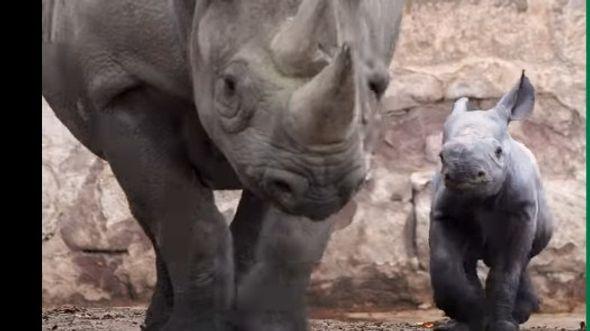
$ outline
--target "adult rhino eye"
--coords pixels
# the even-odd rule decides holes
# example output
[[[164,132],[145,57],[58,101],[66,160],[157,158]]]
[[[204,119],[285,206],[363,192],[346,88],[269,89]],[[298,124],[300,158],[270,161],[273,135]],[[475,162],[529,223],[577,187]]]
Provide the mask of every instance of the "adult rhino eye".
[[[377,85],[377,83],[370,81],[368,84],[368,86],[369,90],[373,92],[377,98],[379,98],[382,92],[381,88]]]
[[[237,115],[239,108],[239,100],[237,88],[238,83],[235,77],[231,75],[224,75],[218,79],[218,82],[216,83],[215,100],[217,104],[217,108],[220,114],[225,117],[233,117]]]
[[[389,83],[389,81],[388,77],[375,76],[368,80],[368,87],[370,91],[374,94],[377,99],[380,99],[383,95]]]
[[[215,84],[214,99],[216,111],[219,115],[220,124],[225,131],[229,133],[235,133],[244,129],[253,113],[258,101],[256,92],[253,81],[244,65],[240,64],[233,64],[218,77]]]
[[[234,77],[232,76],[226,76],[223,78],[224,90],[228,96],[232,96],[235,94],[236,90],[236,81]]]
[[[501,157],[502,153],[503,153],[503,151],[501,147],[497,147],[495,151],[495,154],[497,158]]]

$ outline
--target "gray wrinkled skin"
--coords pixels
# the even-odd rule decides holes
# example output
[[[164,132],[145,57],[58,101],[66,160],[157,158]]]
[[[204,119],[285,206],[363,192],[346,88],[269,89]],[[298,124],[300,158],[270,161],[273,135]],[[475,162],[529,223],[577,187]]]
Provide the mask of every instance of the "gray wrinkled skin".
[[[319,222],[340,209],[358,189],[367,174],[369,157],[379,131],[379,99],[389,83],[388,69],[399,31],[403,1],[237,0],[104,1],[90,0],[43,0],[43,94],[57,116],[82,143],[110,165],[129,202],[130,209],[156,248],[157,288],[148,309],[145,330],[303,330],[307,328],[304,295],[312,267],[319,261],[330,234],[331,221]],[[229,229],[213,203],[213,189],[243,189],[243,195],[235,218]]]
[[[539,303],[526,268],[530,260],[546,247],[552,235],[552,217],[546,201],[538,168],[534,156],[524,145],[513,139],[508,132],[508,125],[511,121],[524,119],[533,111],[535,90],[523,72],[521,79],[511,91],[504,95],[494,108],[487,110],[468,110],[467,98],[459,98],[444,125],[443,144],[441,153],[442,169],[435,175],[429,239],[430,247],[430,272],[436,305],[455,321],[440,330],[518,330],[518,325],[527,321],[531,313],[538,309]],[[481,259],[491,268],[484,288],[477,277],[476,264]]]

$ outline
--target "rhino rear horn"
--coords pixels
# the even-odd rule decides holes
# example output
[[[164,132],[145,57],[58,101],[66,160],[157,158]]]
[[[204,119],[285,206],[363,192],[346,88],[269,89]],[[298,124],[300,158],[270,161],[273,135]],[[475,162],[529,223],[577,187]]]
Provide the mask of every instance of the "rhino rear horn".
[[[272,58],[280,71],[287,75],[300,76],[309,76],[318,72],[329,63],[328,58],[318,46],[317,31],[329,1],[319,0],[304,0],[298,9],[297,15],[284,24],[271,42],[271,50]]]

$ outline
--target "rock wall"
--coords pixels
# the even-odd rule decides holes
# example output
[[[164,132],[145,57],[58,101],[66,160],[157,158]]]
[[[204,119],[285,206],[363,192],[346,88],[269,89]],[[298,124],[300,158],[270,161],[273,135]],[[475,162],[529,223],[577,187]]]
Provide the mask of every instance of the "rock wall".
[[[310,302],[317,306],[364,309],[379,308],[428,307],[432,305],[428,273],[428,224],[430,177],[437,166],[442,124],[457,96],[468,96],[476,107],[490,107],[516,82],[523,68],[537,89],[537,101],[532,119],[511,124],[511,134],[526,144],[535,154],[539,162],[550,204],[557,222],[557,229],[548,249],[535,259],[530,267],[546,311],[570,310],[585,300],[585,157],[585,1],[567,0],[533,1],[519,0],[409,0],[405,12],[400,40],[390,69],[392,82],[384,98],[386,108],[385,131],[376,155],[371,182],[355,197],[356,210],[351,219],[340,219],[320,266],[314,272],[309,294]],[[43,239],[43,300],[46,305],[73,303],[97,305],[142,302],[148,299],[154,286],[153,253],[147,240],[128,212],[125,199],[108,166],[77,143],[43,101]],[[234,213],[239,191],[216,192],[219,208],[229,217]]]

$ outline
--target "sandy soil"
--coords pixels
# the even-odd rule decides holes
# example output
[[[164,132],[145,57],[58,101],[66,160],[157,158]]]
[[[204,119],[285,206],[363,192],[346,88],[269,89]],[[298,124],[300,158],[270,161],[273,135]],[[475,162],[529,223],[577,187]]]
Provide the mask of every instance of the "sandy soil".
[[[330,311],[321,311],[312,313],[311,331],[377,331],[428,330],[437,324],[446,320],[438,310],[421,310],[415,311],[355,313]],[[72,306],[65,306],[60,308],[44,309],[42,314],[43,326],[42,330],[55,330],[84,331],[105,330],[132,331],[139,330],[143,319],[144,307],[100,308],[84,308]],[[521,326],[521,330],[540,331],[561,331],[580,330],[582,325],[585,331],[584,312],[567,314],[539,314],[532,317],[525,325]]]

